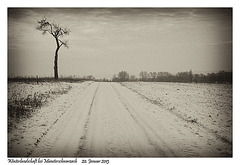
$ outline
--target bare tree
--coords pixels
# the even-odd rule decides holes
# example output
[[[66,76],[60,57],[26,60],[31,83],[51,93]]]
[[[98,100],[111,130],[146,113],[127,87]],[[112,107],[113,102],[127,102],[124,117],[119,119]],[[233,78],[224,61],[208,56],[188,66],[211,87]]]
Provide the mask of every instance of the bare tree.
[[[38,27],[37,25],[36,29],[43,32],[41,33],[44,35],[48,33],[52,35],[53,36],[55,40],[57,45],[55,53],[54,64],[54,78],[57,79],[58,79],[58,53],[59,49],[63,46],[67,48],[68,48],[68,41],[66,40],[62,40],[63,36],[65,35],[69,35],[70,31],[69,29],[60,27],[58,24],[48,22],[46,18],[42,18],[39,22],[38,20]]]
[[[141,71],[139,75],[141,81],[147,81],[150,77],[149,73],[145,71]]]
[[[117,82],[118,80],[118,78],[116,74],[114,74],[112,80],[113,82]]]
[[[137,79],[135,75],[130,75],[129,80],[132,81],[137,81]]]
[[[124,82],[124,81],[128,81],[129,79],[129,75],[126,71],[123,71],[119,72],[118,76],[118,80]]]

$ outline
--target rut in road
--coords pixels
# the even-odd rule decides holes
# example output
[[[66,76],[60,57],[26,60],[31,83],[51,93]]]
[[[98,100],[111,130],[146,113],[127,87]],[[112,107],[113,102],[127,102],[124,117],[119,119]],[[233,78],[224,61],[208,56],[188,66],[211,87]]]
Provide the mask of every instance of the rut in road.
[[[162,156],[170,156],[168,157],[176,156],[176,155],[173,151],[158,134],[158,130],[154,130],[143,118],[137,111],[137,110],[132,107],[129,103],[114,86],[112,86],[113,88],[116,92],[118,96],[120,101],[121,101],[128,112],[129,114],[137,124],[143,131],[150,144],[154,146],[158,153]]]
[[[99,86],[99,83],[94,93],[91,104],[90,103],[89,113],[88,111],[88,116],[87,120],[84,125],[84,131],[83,136],[81,136],[78,146],[79,146],[79,151],[75,154],[77,155],[81,155],[81,152],[83,152],[84,147],[87,133],[88,129],[89,122],[91,115],[93,105],[95,100],[96,94],[98,90]]]

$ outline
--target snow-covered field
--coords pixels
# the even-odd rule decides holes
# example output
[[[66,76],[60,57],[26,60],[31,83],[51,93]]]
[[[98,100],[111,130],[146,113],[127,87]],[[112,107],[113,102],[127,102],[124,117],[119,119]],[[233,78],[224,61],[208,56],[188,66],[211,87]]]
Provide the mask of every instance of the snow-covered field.
[[[230,85],[185,84],[169,83],[153,83],[133,82],[125,83],[93,82],[84,82],[80,83],[62,83],[56,84],[46,83],[38,85],[28,84],[9,84],[9,101],[13,93],[21,92],[28,96],[31,91],[33,96],[36,92],[50,94],[46,101],[40,107],[33,105],[33,110],[30,116],[26,117],[21,120],[16,120],[16,116],[7,121],[13,123],[13,125],[8,133],[8,156],[12,157],[16,156],[45,157],[180,157],[203,157],[222,156],[227,157],[232,156],[232,89]],[[53,91],[66,91],[64,92],[48,92]]]
[[[8,85],[8,118],[9,116],[8,129],[9,131],[14,127],[16,126],[15,120],[19,121],[23,120],[27,117],[32,114],[32,111],[36,111],[35,110],[40,108],[48,103],[57,96],[65,93],[73,87],[69,84],[60,82],[56,83],[31,83],[30,84],[17,82],[17,83],[10,82]]]
[[[147,99],[153,103],[161,106],[184,120],[195,123],[210,131],[223,140],[227,142],[232,143],[232,85],[226,84],[211,84],[179,83],[174,83],[152,82],[143,82],[125,83],[124,81],[123,85]]]

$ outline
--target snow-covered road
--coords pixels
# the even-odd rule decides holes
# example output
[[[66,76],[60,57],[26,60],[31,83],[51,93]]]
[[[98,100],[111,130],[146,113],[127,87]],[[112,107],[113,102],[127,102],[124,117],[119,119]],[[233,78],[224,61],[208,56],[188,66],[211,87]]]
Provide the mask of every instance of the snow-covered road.
[[[183,157],[216,156],[231,156],[231,146],[223,141],[207,130],[194,123],[184,121],[171,113],[160,106],[153,103],[118,83],[100,82],[94,82],[86,88],[80,95],[76,96],[75,101],[66,111],[51,127],[37,143],[28,156],[33,157],[174,157],[179,156]]]

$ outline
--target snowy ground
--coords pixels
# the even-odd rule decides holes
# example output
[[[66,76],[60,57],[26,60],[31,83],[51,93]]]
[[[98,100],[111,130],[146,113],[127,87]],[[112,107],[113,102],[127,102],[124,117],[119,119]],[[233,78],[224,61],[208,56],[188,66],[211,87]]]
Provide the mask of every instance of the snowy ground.
[[[85,82],[83,83],[71,83],[72,88],[66,93],[54,98],[49,104],[34,112],[32,116],[27,119],[20,122],[8,134],[8,156],[15,156],[46,157],[180,157],[191,157],[232,156],[231,136],[225,136],[224,132],[227,126],[223,125],[221,130],[223,134],[217,134],[213,128],[205,127],[204,123],[200,123],[203,113],[191,113],[191,119],[183,117],[178,105],[184,104],[173,97],[175,108],[169,109],[171,101],[166,101],[161,99],[161,104],[155,94],[159,87],[158,83],[154,84],[148,83],[124,83],[124,86],[118,83],[93,82]],[[166,88],[164,92],[169,91],[168,95],[173,91],[176,84],[169,84],[170,88]],[[178,95],[186,86],[179,84],[175,95]],[[203,106],[208,107],[205,102],[200,104],[200,108],[195,105],[195,112]],[[227,103],[232,102],[228,100],[221,100],[221,104]],[[196,91],[188,90],[187,95]],[[216,89],[209,86],[209,90]],[[214,118],[214,114],[209,114]],[[222,117],[219,112],[218,116]],[[173,98],[169,95],[169,99]],[[232,109],[228,107],[230,112]],[[229,123],[231,129],[232,125]]]
[[[174,114],[187,121],[195,122],[199,125],[213,133],[218,137],[227,142],[232,144],[232,85],[220,84],[201,84],[173,83],[151,83],[140,82],[136,83],[123,83],[124,86],[141,95],[145,98],[156,104],[160,105],[164,108],[170,111]]]
[[[68,83],[59,82],[55,83],[45,83],[45,82],[37,84],[38,83],[13,83],[13,82],[8,84],[8,131],[10,131],[18,125],[18,123],[24,120],[29,117],[38,109],[49,104],[56,97],[63,94],[68,92],[72,87],[72,85]]]
[[[93,82],[75,83],[70,83],[58,82],[56,83],[38,83],[40,84],[32,83],[28,84],[24,83],[12,83],[8,84],[8,104],[12,103],[16,98],[11,97],[16,95],[19,97],[18,100],[22,98],[26,99],[28,95],[34,95],[34,93],[39,93],[48,95],[46,102],[45,101],[41,107],[34,108],[31,114],[25,115],[18,117],[14,116],[12,117],[8,116],[8,156],[25,156],[29,155],[38,142],[48,131],[57,120],[64,114],[67,109],[74,101],[76,96]]]

